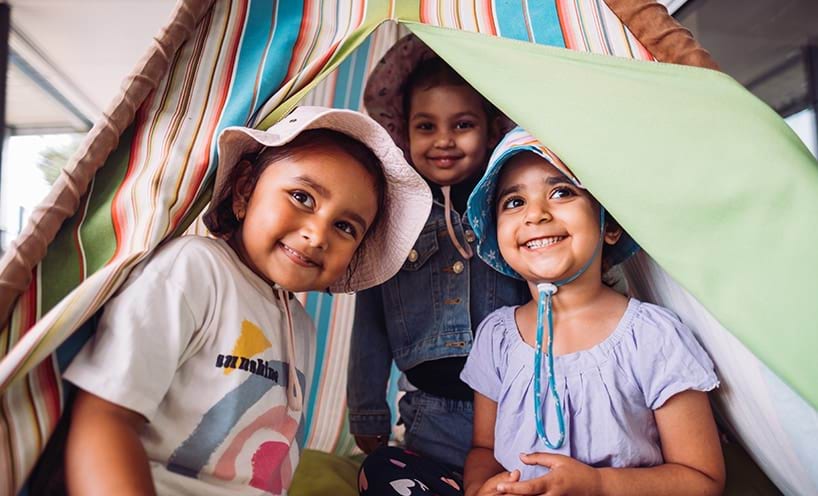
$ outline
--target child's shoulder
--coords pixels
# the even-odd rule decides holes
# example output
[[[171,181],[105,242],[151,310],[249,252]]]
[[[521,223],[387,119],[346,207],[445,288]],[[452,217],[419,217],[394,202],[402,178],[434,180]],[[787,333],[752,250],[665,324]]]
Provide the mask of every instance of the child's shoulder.
[[[701,391],[708,391],[718,386],[718,379],[714,371],[715,366],[705,350],[697,340],[692,330],[671,310],[661,306],[632,299],[629,303],[629,310],[633,309],[633,317],[630,322],[629,339],[622,339],[615,353],[621,366],[632,370],[634,379],[645,395],[646,403],[653,410],[660,408],[668,398],[679,392],[690,389]]]
[[[229,248],[225,242],[219,239],[202,236],[190,235],[192,236],[183,236],[169,240],[157,249],[154,255],[155,258],[164,256],[168,257],[181,256],[204,255],[223,252]]]
[[[679,337],[684,340],[692,339],[692,332],[676,313],[665,307],[631,298],[629,302],[625,317],[627,330],[631,333],[632,339],[643,344],[653,343],[658,346],[678,341]]]
[[[656,304],[640,300],[636,298],[630,297],[628,300],[629,312],[632,308],[634,312],[634,320],[649,320],[653,319],[666,320],[681,320],[673,311],[666,307]]]
[[[659,305],[639,300],[635,298],[630,298],[628,305],[633,314],[632,320],[635,325],[657,325],[661,326],[670,325],[684,325],[679,317],[670,309]]]
[[[497,309],[488,314],[480,323],[477,329],[477,334],[492,334],[495,338],[503,339],[510,333],[517,333],[517,328],[515,318],[515,312],[518,307],[517,305],[514,306],[504,306]]]
[[[151,272],[157,272],[168,277],[181,276],[187,278],[210,273],[215,269],[221,270],[232,265],[232,257],[229,248],[225,242],[217,239],[198,236],[184,236],[169,241],[161,246],[145,263],[145,270]]]
[[[474,368],[476,363],[478,367],[484,367],[486,363],[505,363],[512,348],[521,341],[515,321],[515,311],[518,306],[504,306],[493,311],[482,320],[475,333],[474,342],[470,351],[468,360],[472,365],[468,366]]]

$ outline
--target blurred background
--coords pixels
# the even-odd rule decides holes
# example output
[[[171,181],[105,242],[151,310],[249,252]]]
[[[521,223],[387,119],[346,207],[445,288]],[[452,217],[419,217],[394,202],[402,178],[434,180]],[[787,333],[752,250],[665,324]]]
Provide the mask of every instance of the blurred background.
[[[121,82],[134,66],[148,46],[150,40],[168,20],[175,4],[175,0],[0,0],[0,129],[2,133],[0,161],[0,250],[4,250],[22,228],[31,210],[39,203],[82,138],[118,91]],[[818,147],[818,0],[662,0],[669,10],[712,54],[724,70],[778,112],[796,132],[815,156]]]

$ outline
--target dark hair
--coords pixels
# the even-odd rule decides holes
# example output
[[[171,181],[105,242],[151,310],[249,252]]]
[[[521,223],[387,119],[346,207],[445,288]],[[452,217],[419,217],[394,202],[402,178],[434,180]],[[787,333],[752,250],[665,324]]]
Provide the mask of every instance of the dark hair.
[[[490,122],[500,115],[499,110],[476,90],[440,57],[433,57],[422,62],[415,68],[405,81],[403,88],[403,107],[404,115],[408,120],[412,97],[417,90],[426,90],[441,86],[464,86],[470,88],[480,97],[487,121]]]
[[[601,257],[601,271],[603,275],[614,266],[611,263],[611,252],[614,248],[616,244],[612,245],[603,242],[603,247]],[[604,232],[606,233],[618,230],[622,232],[620,238],[625,235],[624,231],[618,222],[610,213],[606,208],[605,213],[605,225]],[[604,208],[598,201],[597,202],[600,208]]]
[[[387,183],[382,164],[372,150],[359,141],[341,132],[328,129],[315,129],[302,132],[289,143],[276,147],[265,147],[258,151],[243,155],[231,171],[220,192],[219,197],[213,200],[217,206],[203,218],[204,223],[213,235],[226,239],[231,238],[242,223],[233,213],[233,205],[235,184],[246,170],[250,168],[250,180],[254,189],[257,181],[267,167],[287,158],[321,147],[334,147],[339,151],[346,154],[361,164],[373,179],[377,196],[377,211],[372,223],[365,234],[361,244],[377,230],[385,204]],[[356,250],[354,257],[347,270],[348,280],[357,265],[360,250]]]

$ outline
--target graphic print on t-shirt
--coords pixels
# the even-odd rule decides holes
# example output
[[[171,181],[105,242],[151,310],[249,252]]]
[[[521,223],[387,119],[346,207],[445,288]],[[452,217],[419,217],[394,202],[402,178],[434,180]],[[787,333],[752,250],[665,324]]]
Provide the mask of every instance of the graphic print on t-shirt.
[[[286,405],[273,406],[237,432],[232,432],[244,414],[274,387],[285,387],[290,383],[288,363],[276,360],[264,360],[256,356],[273,347],[262,331],[256,324],[243,320],[238,338],[229,353],[219,354],[214,361],[214,366],[224,369],[224,375],[242,374],[248,376],[237,387],[230,391],[204,414],[201,421],[187,438],[174,452],[168,461],[168,470],[191,477],[197,477],[215,452],[226,443],[226,447],[213,465],[213,476],[226,481],[235,480],[237,459],[242,452],[253,449],[251,460],[252,470],[251,486],[278,495],[288,486],[292,478],[293,467],[289,457],[290,445],[301,438],[299,430],[304,427],[289,415]],[[249,445],[261,431],[265,441],[254,447]],[[300,371],[297,378],[304,389],[305,378]]]
[[[251,322],[244,320],[241,326],[241,333],[235,344],[231,355],[227,355],[224,360],[219,358],[225,356],[220,354],[217,358],[216,367],[222,366],[225,367],[224,374],[228,375],[237,367],[248,371],[249,365],[243,365],[252,359],[251,357],[262,352],[271,347],[271,343],[267,339],[260,328]]]

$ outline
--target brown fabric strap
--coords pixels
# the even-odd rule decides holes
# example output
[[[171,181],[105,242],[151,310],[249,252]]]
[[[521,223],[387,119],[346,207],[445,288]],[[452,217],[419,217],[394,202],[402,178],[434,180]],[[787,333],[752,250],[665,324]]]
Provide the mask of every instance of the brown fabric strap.
[[[453,227],[451,217],[453,210],[451,204],[451,185],[441,186],[441,190],[444,197],[445,223],[446,221],[447,232],[453,245],[465,260],[469,260],[473,255],[473,251],[470,245],[467,242],[464,247],[459,241]]]
[[[609,7],[634,35],[657,60],[662,62],[700,67],[719,70],[719,66],[711,56],[693,37],[690,31],[673,18],[668,12],[665,6],[653,0],[605,0]]]
[[[103,113],[102,117],[87,134],[79,148],[62,171],[46,198],[35,208],[23,230],[0,259],[0,321],[5,323],[18,296],[30,286],[33,268],[42,261],[49,245],[66,219],[75,214],[80,205],[80,199],[86,192],[97,170],[103,166],[109,155],[117,147],[121,135],[132,122],[139,107],[164,78],[175,54],[194,31],[215,0],[179,0],[168,23],[154,40],[151,46],[122,85],[122,90]]]

